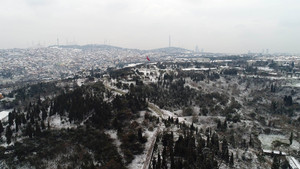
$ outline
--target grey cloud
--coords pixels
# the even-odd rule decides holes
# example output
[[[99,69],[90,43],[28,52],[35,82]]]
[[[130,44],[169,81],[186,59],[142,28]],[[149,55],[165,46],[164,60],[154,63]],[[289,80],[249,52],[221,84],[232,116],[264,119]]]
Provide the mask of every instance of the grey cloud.
[[[27,47],[31,46],[33,42],[45,41],[47,46],[55,43],[57,36],[64,43],[68,38],[70,42],[75,38],[78,44],[93,43],[103,43],[104,40],[109,41],[114,45],[125,47],[146,49],[162,47],[168,46],[168,35],[172,36],[172,45],[193,49],[197,45],[206,51],[219,52],[247,52],[249,49],[253,51],[260,51],[264,48],[268,48],[273,51],[281,51],[300,52],[300,49],[294,44],[299,44],[299,40],[293,37],[300,34],[299,23],[300,12],[298,12],[300,7],[300,2],[295,0],[288,0],[284,1],[276,0],[242,0],[244,1],[230,0],[222,1],[216,0],[114,0],[2,0],[0,7],[0,20],[1,24],[0,29],[0,48]]]

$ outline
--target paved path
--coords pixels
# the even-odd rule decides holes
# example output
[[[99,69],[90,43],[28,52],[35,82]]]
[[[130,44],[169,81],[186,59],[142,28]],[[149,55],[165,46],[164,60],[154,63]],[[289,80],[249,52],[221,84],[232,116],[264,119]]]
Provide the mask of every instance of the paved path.
[[[156,139],[160,132],[160,128],[158,128],[155,134],[152,138],[151,143],[151,145],[147,153],[145,161],[142,169],[148,169],[150,166],[151,161],[153,154],[154,148],[156,141]]]
[[[151,161],[153,154],[154,148],[154,144],[155,146],[157,136],[160,134],[160,128],[159,126],[155,134],[152,138],[150,148],[148,150],[144,164],[142,169],[148,169],[150,166]],[[158,114],[162,119],[163,113],[163,112],[153,104],[149,102],[146,103],[148,103],[148,107]],[[106,88],[110,90],[118,93],[124,95],[126,94],[126,92],[119,90],[115,88],[113,88],[110,86],[106,84],[104,84]]]

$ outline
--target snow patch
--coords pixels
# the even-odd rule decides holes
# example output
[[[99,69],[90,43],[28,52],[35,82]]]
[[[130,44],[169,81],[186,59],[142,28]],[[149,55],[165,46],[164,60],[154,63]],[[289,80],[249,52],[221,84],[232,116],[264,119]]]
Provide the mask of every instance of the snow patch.
[[[0,120],[5,120],[8,116],[8,114],[14,109],[10,109],[2,111],[0,113]]]
[[[123,157],[124,157],[123,151],[122,153],[120,146],[121,146],[121,141],[118,139],[117,132],[116,130],[108,130],[104,132],[109,135],[111,139],[115,140],[113,141],[113,145],[114,144],[116,145],[118,153]]]
[[[287,136],[281,135],[272,135],[260,134],[258,137],[258,138],[261,142],[262,143],[262,147],[263,149],[267,149],[271,150],[272,148],[272,142],[277,140],[284,143],[289,144],[290,142],[289,143],[289,138]],[[292,143],[288,148],[295,150],[299,150],[300,146],[299,142],[295,140],[294,139]]]
[[[49,117],[50,127],[53,128],[61,129],[66,128],[64,129],[69,128],[75,128],[78,127],[74,124],[70,123],[70,121],[69,121],[65,118],[63,118],[58,115],[54,115],[54,116]]]
[[[77,81],[76,82],[79,87],[83,85],[85,80],[86,79],[77,79]]]
[[[144,63],[133,63],[129,64],[123,67],[125,68],[130,67],[134,67],[142,64]]]
[[[145,131],[145,135],[147,138],[147,142],[145,144],[145,148],[142,154],[138,155],[137,154],[131,164],[128,165],[128,168],[131,169],[142,169],[145,164],[147,160],[147,156],[151,154],[149,154],[149,149],[152,148],[152,143],[156,140],[156,136],[159,131],[159,130],[157,127],[155,130],[151,131],[147,130]]]
[[[261,142],[262,144],[262,148],[265,149],[272,149],[272,142],[277,140],[288,144],[289,142],[285,136],[283,135],[272,135],[260,134],[258,137],[258,138]]]

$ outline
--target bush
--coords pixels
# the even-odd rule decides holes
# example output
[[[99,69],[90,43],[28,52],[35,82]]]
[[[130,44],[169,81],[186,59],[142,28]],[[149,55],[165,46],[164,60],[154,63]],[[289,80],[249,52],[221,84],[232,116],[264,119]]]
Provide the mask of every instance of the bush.
[[[182,113],[184,117],[185,116],[192,116],[194,112],[194,110],[190,107],[186,107],[188,108],[184,108]]]
[[[234,123],[240,122],[240,116],[241,115],[237,114],[233,116],[235,117],[232,118],[232,120]]]
[[[127,149],[123,150],[123,151],[125,158],[127,164],[131,163],[134,158],[133,154],[131,153],[132,152]]]
[[[266,128],[265,130],[264,128],[264,133],[266,134],[270,134],[271,132],[270,128]]]

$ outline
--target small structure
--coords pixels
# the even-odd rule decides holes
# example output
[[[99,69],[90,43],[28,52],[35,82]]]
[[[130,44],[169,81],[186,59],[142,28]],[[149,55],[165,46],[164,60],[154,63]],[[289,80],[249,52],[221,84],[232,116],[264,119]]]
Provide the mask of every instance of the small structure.
[[[287,153],[276,150],[269,150],[263,149],[263,153],[267,155],[283,156],[285,156],[288,162],[291,169],[300,169],[300,165],[299,161],[292,156],[288,156]]]
[[[286,158],[288,161],[291,169],[300,169],[300,165],[299,161],[292,156],[286,156]]]
[[[2,93],[0,93],[0,100],[4,98],[4,95],[3,97]]]
[[[267,155],[273,155],[282,156],[286,156],[287,154],[287,153],[276,150],[271,150],[263,149],[263,153]]]

